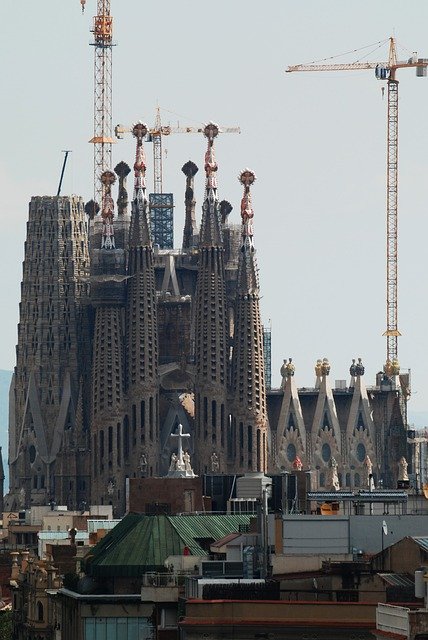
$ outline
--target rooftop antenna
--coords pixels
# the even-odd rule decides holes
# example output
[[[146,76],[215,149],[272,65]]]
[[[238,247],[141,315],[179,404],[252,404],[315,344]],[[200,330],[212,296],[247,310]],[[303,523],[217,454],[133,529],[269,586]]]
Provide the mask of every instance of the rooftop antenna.
[[[59,184],[58,186],[57,197],[60,196],[61,189],[66,165],[69,153],[73,152],[70,150],[64,150],[61,152],[65,154],[61,172]]]

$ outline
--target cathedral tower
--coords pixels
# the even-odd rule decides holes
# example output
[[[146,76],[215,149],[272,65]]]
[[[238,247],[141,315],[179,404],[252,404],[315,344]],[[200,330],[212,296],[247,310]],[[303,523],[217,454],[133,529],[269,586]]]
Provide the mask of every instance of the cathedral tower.
[[[253,213],[250,188],[255,179],[254,173],[248,169],[242,172],[239,179],[244,188],[244,194],[241,202],[242,234],[241,250],[239,258],[236,300],[234,341],[232,361],[232,385],[231,392],[233,397],[232,428],[234,472],[267,471],[267,435],[268,427],[264,373],[263,332],[260,315],[259,300],[259,286],[253,239]]]
[[[112,171],[106,171],[101,175],[102,189],[101,215],[94,220],[92,229],[91,246],[91,302],[95,310],[92,358],[92,409],[91,432],[92,471],[91,500],[93,504],[116,503],[125,492],[119,481],[122,464],[120,446],[124,395],[124,316],[125,294],[125,252],[123,242],[126,235],[122,223],[121,234],[115,234],[114,205],[110,189],[117,178]]]
[[[137,123],[133,129],[133,134],[136,139],[136,160],[134,166],[135,179],[129,242],[128,291],[126,324],[127,338],[127,384],[128,410],[124,418],[123,439],[123,453],[125,466],[136,472],[152,476],[159,474],[159,427],[157,305],[153,251],[149,220],[149,207],[146,192],[145,176],[146,164],[143,141],[148,129],[143,123]]]
[[[33,197],[30,203],[21,290],[20,316],[18,328],[17,360],[12,383],[9,424],[10,493],[7,499],[7,508],[12,509],[56,502],[62,504],[76,504],[87,489],[82,484],[89,471],[85,468],[87,453],[86,431],[88,417],[85,413],[84,389],[85,383],[85,320],[84,303],[87,298],[87,289],[89,261],[85,215],[82,201],[78,197]],[[76,410],[79,396],[82,400],[83,424],[76,425]]]
[[[195,392],[195,420],[196,424],[195,443],[195,470],[200,474],[210,470],[211,457],[214,452],[218,459],[220,472],[226,472],[226,417],[228,346],[227,313],[223,243],[216,175],[217,165],[214,153],[214,141],[218,133],[218,126],[210,122],[205,128],[205,133],[208,143],[205,159],[205,170],[206,176],[205,193],[199,239],[199,259],[198,276],[195,300],[195,346],[196,369]]]
[[[197,229],[195,213],[195,206],[196,202],[194,196],[194,177],[198,171],[198,167],[191,161],[189,161],[183,165],[182,170],[186,177],[185,206],[185,223],[183,233],[183,241],[182,246],[183,250],[189,249],[194,246],[198,231]]]

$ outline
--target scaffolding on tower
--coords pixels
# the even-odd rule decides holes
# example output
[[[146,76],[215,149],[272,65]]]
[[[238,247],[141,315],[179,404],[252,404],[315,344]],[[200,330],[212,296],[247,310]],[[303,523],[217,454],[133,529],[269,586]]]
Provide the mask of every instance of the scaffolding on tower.
[[[163,133],[159,106],[158,105],[156,116],[155,125],[148,135],[148,141],[153,142],[154,176],[154,192],[149,194],[149,201],[151,232],[153,243],[161,249],[172,249],[174,245],[173,231],[174,223],[173,209],[174,211],[173,193],[163,193],[163,176],[162,137]]]

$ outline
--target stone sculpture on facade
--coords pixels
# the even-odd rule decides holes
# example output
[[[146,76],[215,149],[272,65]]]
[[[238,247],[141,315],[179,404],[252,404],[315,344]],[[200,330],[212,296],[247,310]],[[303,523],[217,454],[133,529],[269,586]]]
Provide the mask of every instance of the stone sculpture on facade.
[[[317,359],[315,366],[315,373],[317,377],[321,377],[322,375],[322,361],[321,359]]]
[[[337,471],[338,467],[337,463],[334,457],[331,457],[329,465],[327,480],[327,490],[334,491],[340,491],[340,485]]]
[[[367,454],[364,461],[365,476],[364,479],[364,486],[370,489],[371,487],[372,475],[373,469],[373,465],[370,458],[368,454]]]
[[[219,462],[217,454],[214,451],[211,457],[211,471],[215,473],[217,473],[219,470]]]
[[[355,366],[356,374],[357,376],[361,376],[364,375],[365,369],[364,364],[363,366],[362,359],[360,358],[358,358],[358,362]]]
[[[407,471],[408,465],[408,464],[405,457],[401,457],[399,461],[398,462],[398,481],[408,481],[409,479]]]

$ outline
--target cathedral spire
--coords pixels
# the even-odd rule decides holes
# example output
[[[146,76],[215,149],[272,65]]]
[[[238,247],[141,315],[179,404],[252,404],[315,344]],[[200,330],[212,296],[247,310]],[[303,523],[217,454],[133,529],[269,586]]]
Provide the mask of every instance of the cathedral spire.
[[[102,200],[101,215],[103,223],[102,226],[102,230],[101,249],[114,249],[115,245],[113,221],[114,213],[114,202],[111,193],[111,188],[116,180],[115,174],[111,171],[106,171],[101,174],[102,192]]]
[[[136,140],[136,159],[134,165],[134,186],[130,240],[131,246],[152,246],[149,219],[149,210],[146,189],[145,173],[146,171],[146,160],[143,142],[148,130],[144,123],[139,122],[133,126],[132,132]]]
[[[218,126],[210,122],[203,130],[208,142],[205,158],[206,183],[199,243],[199,259],[198,276],[195,297],[195,349],[196,371],[195,394],[195,420],[196,424],[195,455],[199,473],[206,473],[211,467],[211,459],[214,454],[218,460],[220,472],[225,473],[227,461],[226,426],[227,376],[228,338],[226,284],[225,280],[224,253],[216,177],[217,165],[214,154],[213,142],[218,133]]]
[[[127,411],[125,417],[125,432],[123,436],[123,448],[125,463],[135,469],[139,468],[141,459],[145,460],[144,464],[146,472],[149,476],[157,475],[159,471],[159,401],[157,300],[153,250],[150,231],[149,212],[145,180],[146,162],[143,144],[147,131],[146,125],[140,122],[133,127],[133,134],[136,139],[136,158],[134,166],[134,188],[128,257],[128,276],[126,322]]]
[[[195,213],[194,182],[194,177],[198,171],[198,167],[192,161],[188,161],[182,168],[183,173],[186,175],[185,209],[185,224],[183,234],[183,249],[190,249],[193,245],[195,236],[197,235],[197,229]]]
[[[241,202],[242,235],[241,250],[241,256],[239,264],[238,281],[238,285],[241,292],[252,293],[257,293],[259,286],[254,254],[253,229],[253,224],[254,212],[252,206],[251,192],[250,188],[256,179],[255,173],[246,168],[239,176],[239,180],[244,187],[244,193]]]
[[[205,172],[206,176],[205,185],[205,192],[200,233],[200,246],[222,246],[223,242],[217,188],[217,181],[216,174],[218,167],[214,150],[214,141],[219,132],[219,127],[215,123],[211,122],[204,127],[204,134],[207,139],[207,150],[205,154]]]
[[[235,329],[232,362],[232,381],[231,390],[234,395],[233,404],[232,431],[235,441],[234,445],[239,471],[266,471],[268,466],[267,453],[268,426],[264,372],[263,331],[261,322],[259,302],[259,289],[253,243],[253,214],[250,189],[255,180],[255,174],[247,168],[239,175],[239,180],[244,187],[244,193],[241,204],[242,230],[242,238],[238,269],[238,283],[235,307]]]

